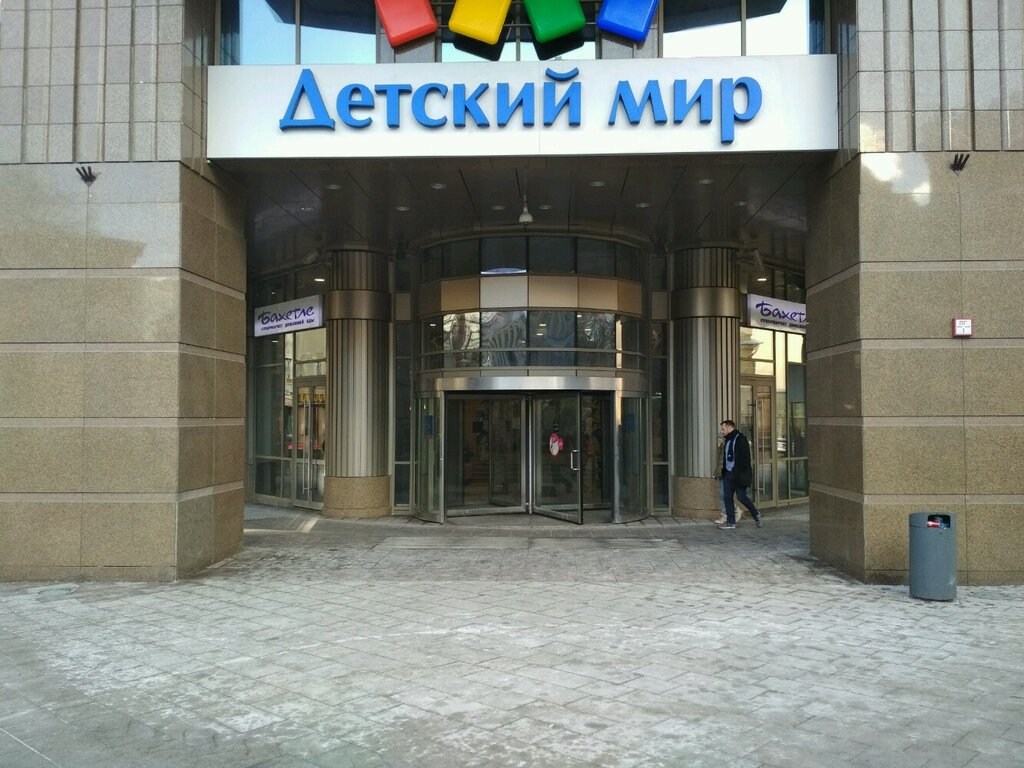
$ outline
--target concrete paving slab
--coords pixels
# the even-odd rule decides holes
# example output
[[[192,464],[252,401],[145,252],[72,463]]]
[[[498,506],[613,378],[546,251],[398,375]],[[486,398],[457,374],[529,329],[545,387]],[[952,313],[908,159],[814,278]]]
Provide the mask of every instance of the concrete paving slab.
[[[738,766],[967,766],[981,768],[1024,765],[1024,587],[963,587],[949,604],[912,600],[904,587],[862,585],[809,557],[806,507],[767,511],[762,530],[745,521],[728,533],[708,523],[661,518],[620,526],[575,526],[545,519],[465,518],[445,527],[402,518],[368,521],[326,520],[302,511],[254,506],[247,514],[244,552],[190,580],[171,584],[0,584],[0,766],[17,768],[90,766],[171,766],[412,768]]]

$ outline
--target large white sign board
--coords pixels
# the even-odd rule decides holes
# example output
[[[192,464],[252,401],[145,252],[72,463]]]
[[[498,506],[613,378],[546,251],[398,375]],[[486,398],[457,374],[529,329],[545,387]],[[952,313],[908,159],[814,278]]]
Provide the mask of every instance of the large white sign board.
[[[290,66],[217,66],[209,68],[208,154],[211,159],[252,158],[325,158],[598,155],[836,150],[838,143],[836,57],[831,55],[800,56],[486,63]]]

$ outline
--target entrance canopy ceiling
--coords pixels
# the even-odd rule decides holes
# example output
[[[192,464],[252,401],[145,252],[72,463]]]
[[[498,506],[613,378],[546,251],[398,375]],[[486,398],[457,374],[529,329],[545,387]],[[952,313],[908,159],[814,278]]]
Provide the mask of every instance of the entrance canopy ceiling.
[[[685,156],[400,159],[396,160],[274,160],[218,162],[247,186],[249,275],[269,274],[322,261],[327,250],[345,247],[368,247],[396,253],[413,253],[422,246],[441,239],[482,232],[583,233],[624,238],[649,249],[671,251],[700,242],[735,243],[743,257],[802,272],[806,248],[808,195],[813,195],[830,154],[808,152]],[[525,197],[533,222],[527,225],[519,223]]]

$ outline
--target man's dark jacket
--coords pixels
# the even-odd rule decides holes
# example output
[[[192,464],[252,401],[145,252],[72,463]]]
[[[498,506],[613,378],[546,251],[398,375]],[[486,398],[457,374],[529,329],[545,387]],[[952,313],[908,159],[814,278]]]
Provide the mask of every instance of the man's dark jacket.
[[[724,446],[723,457],[722,475],[725,476],[725,462],[731,450],[733,454],[734,464],[732,472],[738,486],[749,487],[752,482],[752,466],[749,442],[744,434],[738,430],[734,430],[726,439]]]

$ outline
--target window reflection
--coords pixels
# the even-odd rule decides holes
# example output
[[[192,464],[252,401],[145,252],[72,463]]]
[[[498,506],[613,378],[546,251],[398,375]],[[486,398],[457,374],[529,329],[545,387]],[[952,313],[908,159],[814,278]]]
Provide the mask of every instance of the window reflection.
[[[338,63],[376,63],[376,14],[373,0],[346,0],[342,3],[335,0],[302,0],[300,8],[300,41],[301,63],[321,64]]]
[[[666,58],[677,57],[683,58],[713,56],[740,56],[741,52],[740,0],[663,0],[664,26],[662,56]]]
[[[295,25],[294,2],[277,0],[239,0],[238,63],[244,65],[295,64]]]
[[[770,55],[803,54],[809,53],[809,27],[808,0],[747,0],[746,55]]]
[[[527,343],[526,339],[527,329],[527,314],[525,310],[501,312],[481,312],[480,344],[481,348],[481,367],[505,367],[526,365],[527,357],[525,350]]]

